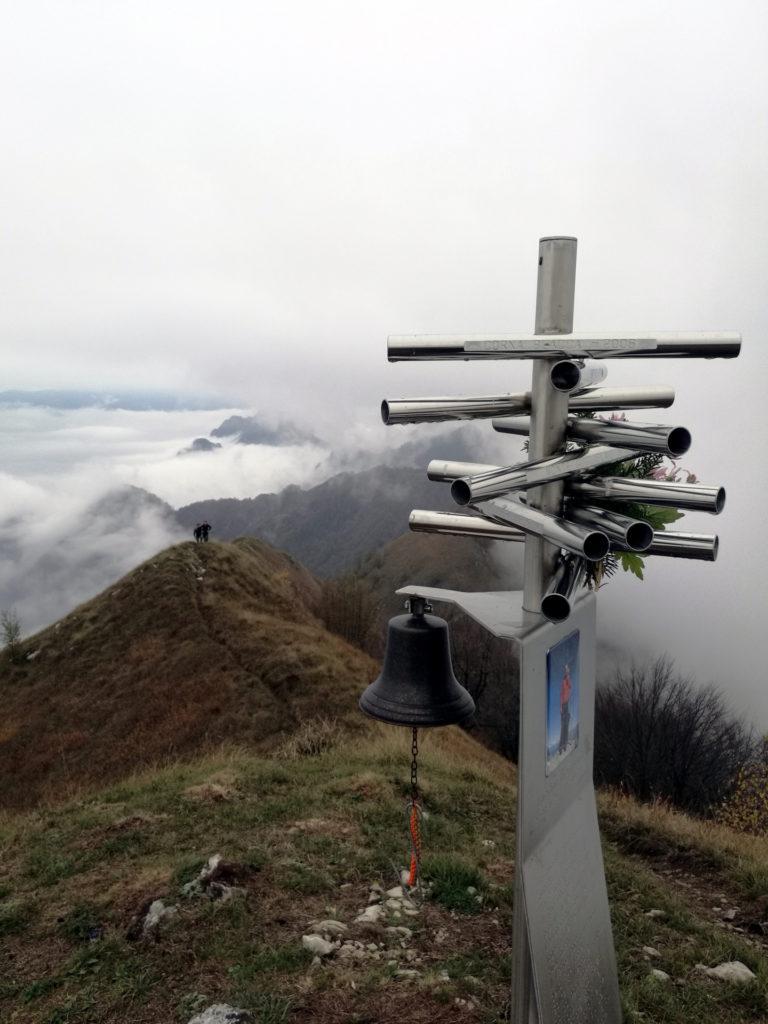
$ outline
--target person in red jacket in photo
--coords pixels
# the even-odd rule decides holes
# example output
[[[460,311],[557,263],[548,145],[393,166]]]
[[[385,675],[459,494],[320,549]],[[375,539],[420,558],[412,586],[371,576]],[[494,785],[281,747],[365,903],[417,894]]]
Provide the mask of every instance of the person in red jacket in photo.
[[[570,666],[566,664],[564,670],[560,693],[560,707],[561,725],[560,738],[558,748],[558,753],[563,753],[567,748],[569,736],[570,722],[570,701],[572,690],[572,684],[570,676]]]

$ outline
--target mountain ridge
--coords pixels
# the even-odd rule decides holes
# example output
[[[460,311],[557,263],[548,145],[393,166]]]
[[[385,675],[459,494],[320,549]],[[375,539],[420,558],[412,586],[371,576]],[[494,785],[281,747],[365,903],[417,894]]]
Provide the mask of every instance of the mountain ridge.
[[[7,649],[0,653],[5,712],[0,738],[0,807],[24,807],[77,787],[120,777],[144,765],[209,749],[224,741],[244,743],[255,750],[270,751],[305,721],[323,712],[349,722],[351,731],[362,728],[355,697],[376,673],[376,662],[326,629],[316,614],[321,591],[319,582],[292,558],[251,537],[234,543],[180,544],[158,554],[53,625],[26,640],[16,661]]]
[[[216,536],[226,540],[245,535],[258,536],[296,557],[313,572],[327,577],[353,568],[360,559],[407,531],[409,513],[414,506],[448,509],[452,503],[448,491],[427,480],[422,469],[379,466],[369,470],[341,473],[307,490],[293,484],[277,493],[260,495],[249,499],[217,499],[193,503],[177,510],[177,521],[188,530],[204,518],[212,523]]]

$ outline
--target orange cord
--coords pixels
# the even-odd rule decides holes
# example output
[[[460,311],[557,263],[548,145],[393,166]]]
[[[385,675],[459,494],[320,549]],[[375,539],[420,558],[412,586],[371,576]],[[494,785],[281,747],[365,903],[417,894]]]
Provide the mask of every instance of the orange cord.
[[[417,802],[412,802],[409,825],[412,847],[409,878],[407,883],[409,887],[414,887],[418,881],[419,866],[421,858],[421,838],[419,824],[419,816],[420,810]]]

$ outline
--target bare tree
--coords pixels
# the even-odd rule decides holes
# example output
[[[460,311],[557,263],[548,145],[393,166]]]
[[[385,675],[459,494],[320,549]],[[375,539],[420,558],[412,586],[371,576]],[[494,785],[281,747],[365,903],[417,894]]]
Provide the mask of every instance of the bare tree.
[[[22,630],[19,618],[15,611],[12,609],[0,611],[0,635],[4,647],[7,651],[11,660],[14,661],[18,660],[20,653],[20,646],[22,635]]]
[[[374,656],[380,656],[382,652],[382,643],[379,630],[380,614],[379,604],[370,586],[357,575],[351,573],[324,583],[322,601],[319,611],[322,619],[328,629]]]
[[[517,759],[519,740],[519,671],[517,655],[509,641],[498,639],[464,613],[449,611],[445,614],[449,620],[453,668],[458,679],[469,691],[476,704],[475,724],[488,744],[513,761]]]
[[[754,757],[755,739],[751,730],[730,711],[720,691],[713,686],[698,687],[692,679],[675,673],[673,661],[663,655],[650,664],[618,671],[614,680],[598,689],[596,702],[595,775],[597,782],[621,787],[642,800],[665,799],[682,808],[698,813],[709,813],[730,792],[741,768]]]

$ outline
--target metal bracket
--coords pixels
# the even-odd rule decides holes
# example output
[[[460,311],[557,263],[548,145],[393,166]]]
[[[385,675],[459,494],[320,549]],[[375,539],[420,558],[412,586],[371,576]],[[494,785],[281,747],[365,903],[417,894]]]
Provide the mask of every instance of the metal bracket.
[[[529,633],[539,622],[532,625],[523,619],[523,591],[498,591],[483,593],[474,593],[410,585],[399,589],[396,593],[414,599],[418,597],[432,601],[455,605],[494,635],[498,637],[516,640]]]

